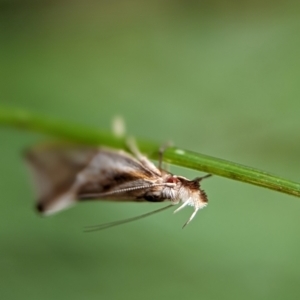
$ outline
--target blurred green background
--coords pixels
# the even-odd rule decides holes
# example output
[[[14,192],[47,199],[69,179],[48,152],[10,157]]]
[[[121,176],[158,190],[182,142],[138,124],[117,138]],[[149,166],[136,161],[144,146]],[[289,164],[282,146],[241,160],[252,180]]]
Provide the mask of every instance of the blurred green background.
[[[2,1],[0,5],[0,103],[99,128],[109,130],[112,117],[120,113],[127,122],[128,132],[136,136],[161,142],[172,139],[177,146],[259,168],[299,182],[300,148],[299,134],[300,124],[300,11],[296,1],[63,1]],[[80,205],[52,217],[42,218],[33,211],[34,196],[20,153],[23,148],[45,138],[35,134],[0,127],[0,229],[0,294],[3,299],[271,299],[299,299],[300,291],[300,202],[297,198],[215,176],[202,184],[211,202],[184,231],[181,227],[191,213],[189,208],[175,215],[167,211],[135,223],[92,234],[82,233],[83,226],[131,217],[162,206],[154,204],[124,204],[100,202]],[[200,175],[194,171],[172,167],[173,172],[190,178]]]

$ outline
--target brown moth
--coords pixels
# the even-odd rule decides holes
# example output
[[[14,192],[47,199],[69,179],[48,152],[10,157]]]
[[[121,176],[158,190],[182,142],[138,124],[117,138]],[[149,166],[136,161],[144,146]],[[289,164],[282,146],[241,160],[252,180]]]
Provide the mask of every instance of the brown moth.
[[[57,212],[81,201],[105,199],[115,201],[157,202],[170,201],[172,205],[183,204],[173,212],[177,212],[187,205],[194,207],[194,211],[184,226],[188,224],[194,217],[198,210],[206,206],[208,201],[206,194],[200,187],[200,181],[212,175],[208,175],[190,180],[184,177],[174,175],[161,168],[161,159],[158,167],[140,153],[133,144],[132,148],[133,156],[121,150],[115,150],[103,147],[94,147],[75,145],[48,144],[35,147],[26,152],[25,157],[32,172],[38,200],[36,207],[39,212],[46,215]],[[153,213],[118,222],[110,223],[108,227],[134,220]]]

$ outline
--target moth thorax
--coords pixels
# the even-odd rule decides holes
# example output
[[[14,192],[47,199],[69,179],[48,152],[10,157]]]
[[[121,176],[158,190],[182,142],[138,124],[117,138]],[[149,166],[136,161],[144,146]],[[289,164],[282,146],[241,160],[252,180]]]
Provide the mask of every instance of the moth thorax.
[[[163,188],[162,193],[162,197],[169,200],[173,201],[175,200],[179,200],[178,197],[178,190],[176,188],[172,187],[169,187],[167,186]]]

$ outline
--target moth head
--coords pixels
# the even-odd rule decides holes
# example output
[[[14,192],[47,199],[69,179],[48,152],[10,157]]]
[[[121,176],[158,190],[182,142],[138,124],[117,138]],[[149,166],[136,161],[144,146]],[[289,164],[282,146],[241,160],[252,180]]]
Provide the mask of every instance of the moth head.
[[[195,180],[188,180],[184,178],[179,178],[182,184],[182,190],[181,197],[182,205],[173,212],[175,213],[177,212],[186,206],[192,206],[194,209],[194,211],[188,220],[184,225],[183,227],[190,223],[193,218],[194,218],[198,211],[206,206],[208,202],[208,199],[206,193],[201,189],[200,185],[200,181],[205,178],[211,176],[210,174],[203,177],[199,177],[194,179]]]
[[[200,186],[200,182],[204,177],[198,177],[193,180],[190,180],[184,177],[180,176],[171,176],[167,181],[168,183],[172,183],[176,185],[174,189],[178,189],[178,192],[176,199],[184,203],[187,202],[189,203],[187,205],[193,206],[201,208],[207,205],[208,199],[206,193],[202,190]],[[205,178],[208,177],[206,175]]]
[[[195,207],[195,209],[200,209],[204,207],[208,204],[208,200],[207,196],[205,192],[200,186],[200,181],[203,179],[201,178],[195,178],[195,179],[189,182],[189,188],[191,192],[191,196],[189,200],[190,201],[189,205]]]

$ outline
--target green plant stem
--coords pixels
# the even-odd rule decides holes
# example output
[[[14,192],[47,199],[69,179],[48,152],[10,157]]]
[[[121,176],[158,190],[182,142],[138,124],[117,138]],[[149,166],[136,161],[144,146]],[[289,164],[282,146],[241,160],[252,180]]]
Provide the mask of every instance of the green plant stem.
[[[174,147],[166,149],[164,156],[164,160],[172,164],[213,174],[248,183],[278,191],[284,193],[300,197],[300,184],[272,175],[262,171],[238,164],[198,153]],[[68,123],[37,115],[21,110],[0,108],[0,124],[25,130],[33,131],[78,143],[83,143],[93,145],[104,145],[116,148],[126,149],[126,143],[125,138],[119,138],[110,133],[80,125]],[[154,142],[137,139],[139,147],[143,153],[147,154],[150,158],[157,159],[158,155],[159,144]]]

